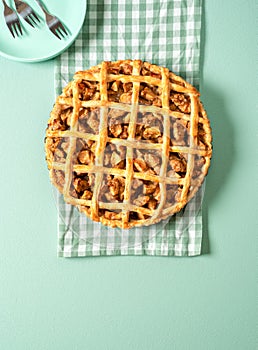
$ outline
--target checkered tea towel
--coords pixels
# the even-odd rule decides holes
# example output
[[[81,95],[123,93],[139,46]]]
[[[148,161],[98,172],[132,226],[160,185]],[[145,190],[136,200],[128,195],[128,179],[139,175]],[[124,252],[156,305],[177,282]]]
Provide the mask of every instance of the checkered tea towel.
[[[198,88],[199,80],[200,36],[202,0],[196,0],[133,0],[129,1],[123,0],[88,0],[86,17],[79,35],[74,43],[69,49],[56,59],[55,66],[55,80],[56,94],[60,94],[62,88],[71,80],[76,71],[90,68],[104,60],[111,61],[121,59],[139,59],[166,67],[183,77]],[[202,220],[201,203],[204,191],[203,187],[181,212],[167,220],[151,226],[126,230],[109,228],[92,221],[73,207],[64,203],[61,195],[54,189],[58,210],[58,255],[64,257],[128,255],[175,256],[192,256],[201,254],[202,230]]]

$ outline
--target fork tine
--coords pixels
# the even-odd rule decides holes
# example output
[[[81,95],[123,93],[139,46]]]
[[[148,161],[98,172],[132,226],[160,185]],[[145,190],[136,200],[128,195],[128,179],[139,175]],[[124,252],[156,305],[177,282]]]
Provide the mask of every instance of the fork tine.
[[[20,32],[20,35],[22,35],[22,30],[20,22],[17,22],[17,26]],[[19,34],[18,33],[18,35],[19,35]]]
[[[15,33],[18,38],[19,34],[19,33],[17,29],[16,23],[15,22],[12,26]]]
[[[68,35],[68,34],[65,28],[61,22],[60,21],[59,28],[63,29],[61,30],[66,34],[64,35]]]
[[[57,30],[59,35],[60,35],[61,38],[64,38],[65,36],[65,35],[61,29],[60,25],[56,30]]]
[[[56,34],[57,34],[59,39],[62,39],[62,34],[60,32],[58,27],[56,27],[55,30]]]
[[[34,28],[34,24],[35,24],[30,18],[29,16],[25,17],[24,16],[24,20]]]
[[[56,28],[52,28],[50,29],[55,36],[59,39],[61,40],[61,38],[59,34],[56,30]]]
[[[35,13],[34,12],[32,13],[28,16],[32,23],[36,25],[38,24],[37,21],[39,22],[39,20]]]
[[[36,13],[33,11],[31,14],[32,17],[33,15],[33,19],[35,16],[36,21],[40,22],[40,20]],[[35,23],[36,23],[36,22],[35,21]]]
[[[12,26],[13,25],[7,24],[8,27],[10,32],[11,32],[11,33],[13,37],[14,39],[15,37]]]

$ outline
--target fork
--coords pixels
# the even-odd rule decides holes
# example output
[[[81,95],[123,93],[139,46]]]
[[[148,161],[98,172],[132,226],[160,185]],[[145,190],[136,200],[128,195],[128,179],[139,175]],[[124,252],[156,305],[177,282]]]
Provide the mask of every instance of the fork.
[[[22,1],[18,0],[14,0],[15,6],[18,13],[25,21],[33,27],[40,21],[37,15],[31,7],[26,3]]]
[[[40,0],[36,0],[39,5],[44,13],[45,14],[46,22],[48,26],[48,27],[51,31],[57,38],[61,40],[63,38],[68,35],[68,34],[65,28],[59,19],[55,16],[49,13],[46,9],[43,4]]]
[[[14,10],[13,10],[6,4],[5,0],[2,0],[4,7],[4,15],[6,24],[13,37],[15,38],[15,36],[20,37],[18,36],[22,35],[22,30],[18,16]]]

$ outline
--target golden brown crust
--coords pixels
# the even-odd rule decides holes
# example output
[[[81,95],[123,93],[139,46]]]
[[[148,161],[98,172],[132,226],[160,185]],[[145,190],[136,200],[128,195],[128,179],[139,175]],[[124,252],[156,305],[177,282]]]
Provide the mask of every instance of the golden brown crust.
[[[174,214],[183,208],[199,189],[208,171],[212,152],[210,124],[205,111],[199,99],[199,92],[183,79],[165,68],[137,60],[124,60],[113,62],[103,62],[87,71],[76,72],[74,80],[65,87],[62,94],[57,97],[55,105],[51,113],[46,134],[45,148],[47,164],[50,171],[50,179],[63,195],[66,202],[75,206],[92,219],[108,226],[126,228],[153,224]]]

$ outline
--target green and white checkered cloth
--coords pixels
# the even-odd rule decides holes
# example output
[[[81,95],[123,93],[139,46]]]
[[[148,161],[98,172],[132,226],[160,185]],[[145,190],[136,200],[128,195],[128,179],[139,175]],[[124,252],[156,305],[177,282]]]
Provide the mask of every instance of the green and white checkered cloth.
[[[104,0],[100,2],[96,0],[88,0],[86,17],[81,31],[75,42],[69,49],[56,59],[55,70],[55,78],[56,94],[60,94],[62,88],[71,80],[76,71],[90,68],[104,60],[111,61],[121,59],[139,59],[166,67],[183,77],[198,88],[199,80],[200,36],[202,0],[160,0]],[[147,227],[127,230],[109,228],[92,221],[73,207],[64,203],[62,196],[55,191],[58,213],[58,255],[65,257],[128,255],[177,256],[193,256],[201,254],[202,228],[202,220],[201,203],[204,191],[203,187],[183,211],[164,222]]]

